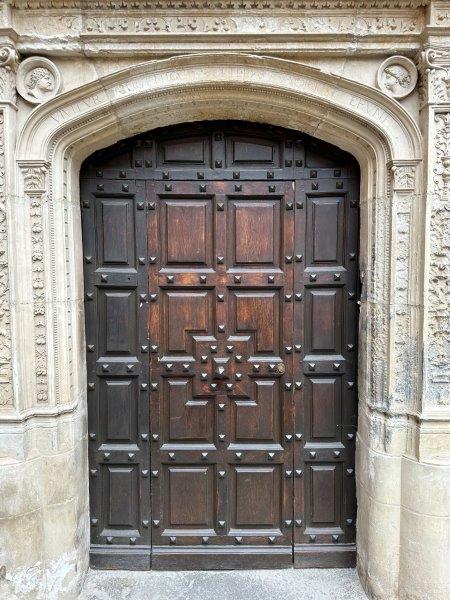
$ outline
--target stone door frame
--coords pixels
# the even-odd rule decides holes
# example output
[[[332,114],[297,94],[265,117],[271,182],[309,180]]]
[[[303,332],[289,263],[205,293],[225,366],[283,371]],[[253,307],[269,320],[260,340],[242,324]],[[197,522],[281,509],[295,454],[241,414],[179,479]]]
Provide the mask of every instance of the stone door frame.
[[[421,349],[423,279],[421,250],[425,230],[421,136],[416,124],[399,103],[370,87],[288,60],[241,54],[201,54],[144,62],[60,95],[32,111],[19,134],[14,163],[16,188],[10,187],[14,201],[10,205],[11,334],[15,372],[15,400],[2,413],[3,421],[32,423],[55,417],[73,421],[73,436],[79,447],[81,465],[70,484],[78,498],[77,524],[81,532],[83,560],[87,561],[88,533],[86,438],[86,385],[79,172],[82,161],[95,150],[155,127],[207,119],[240,119],[272,124],[305,132],[348,151],[358,160],[361,171],[360,210],[360,270],[363,287],[360,310],[359,355],[359,430],[357,444],[357,495],[360,508],[357,527],[357,543],[360,571],[364,579],[371,561],[377,561],[381,551],[398,564],[400,536],[391,526],[400,510],[402,454],[414,456],[421,423]],[[390,515],[368,502],[375,497],[381,504],[394,493]],[[394,458],[379,469],[376,457],[384,455]],[[376,529],[387,531],[382,545]]]

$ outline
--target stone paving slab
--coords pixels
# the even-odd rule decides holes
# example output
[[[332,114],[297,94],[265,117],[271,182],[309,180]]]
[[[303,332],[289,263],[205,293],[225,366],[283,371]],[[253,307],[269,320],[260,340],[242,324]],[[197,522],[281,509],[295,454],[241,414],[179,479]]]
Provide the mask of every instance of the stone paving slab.
[[[301,570],[288,569],[282,570],[228,571],[188,571],[166,572],[99,571],[91,570],[88,574],[79,600],[367,600],[354,569],[333,569],[321,570],[317,569]]]

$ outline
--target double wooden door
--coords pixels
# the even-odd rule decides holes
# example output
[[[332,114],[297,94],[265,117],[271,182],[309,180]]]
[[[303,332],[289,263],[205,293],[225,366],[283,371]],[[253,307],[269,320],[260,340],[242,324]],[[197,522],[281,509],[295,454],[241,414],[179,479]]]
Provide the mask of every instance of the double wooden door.
[[[218,568],[349,565],[354,561],[355,492],[354,487],[354,445],[356,421],[357,248],[358,214],[356,168],[348,156],[292,132],[234,123],[214,123],[152,132],[96,155],[82,168],[82,201],[85,267],[92,549],[92,562],[99,566],[150,568]]]

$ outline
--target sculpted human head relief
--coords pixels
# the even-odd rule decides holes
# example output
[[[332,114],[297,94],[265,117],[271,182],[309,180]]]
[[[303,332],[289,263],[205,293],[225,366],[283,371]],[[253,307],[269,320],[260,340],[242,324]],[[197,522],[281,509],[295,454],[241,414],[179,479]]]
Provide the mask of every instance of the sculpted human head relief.
[[[417,81],[417,69],[414,63],[408,58],[400,56],[394,56],[385,60],[381,65],[377,74],[377,85],[383,92],[392,97],[398,99],[406,98],[415,88]]]
[[[22,62],[19,67],[17,75],[17,89],[22,98],[33,104],[39,104],[49,100],[55,96],[59,91],[61,80],[59,72],[56,66],[49,60],[43,57],[31,57]]]

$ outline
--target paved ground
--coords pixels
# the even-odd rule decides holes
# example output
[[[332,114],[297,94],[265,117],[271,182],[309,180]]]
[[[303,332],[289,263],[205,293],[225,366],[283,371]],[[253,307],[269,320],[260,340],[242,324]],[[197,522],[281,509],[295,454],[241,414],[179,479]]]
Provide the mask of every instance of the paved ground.
[[[354,569],[307,570],[290,570],[173,572],[89,571],[84,588],[79,600],[367,600]]]

